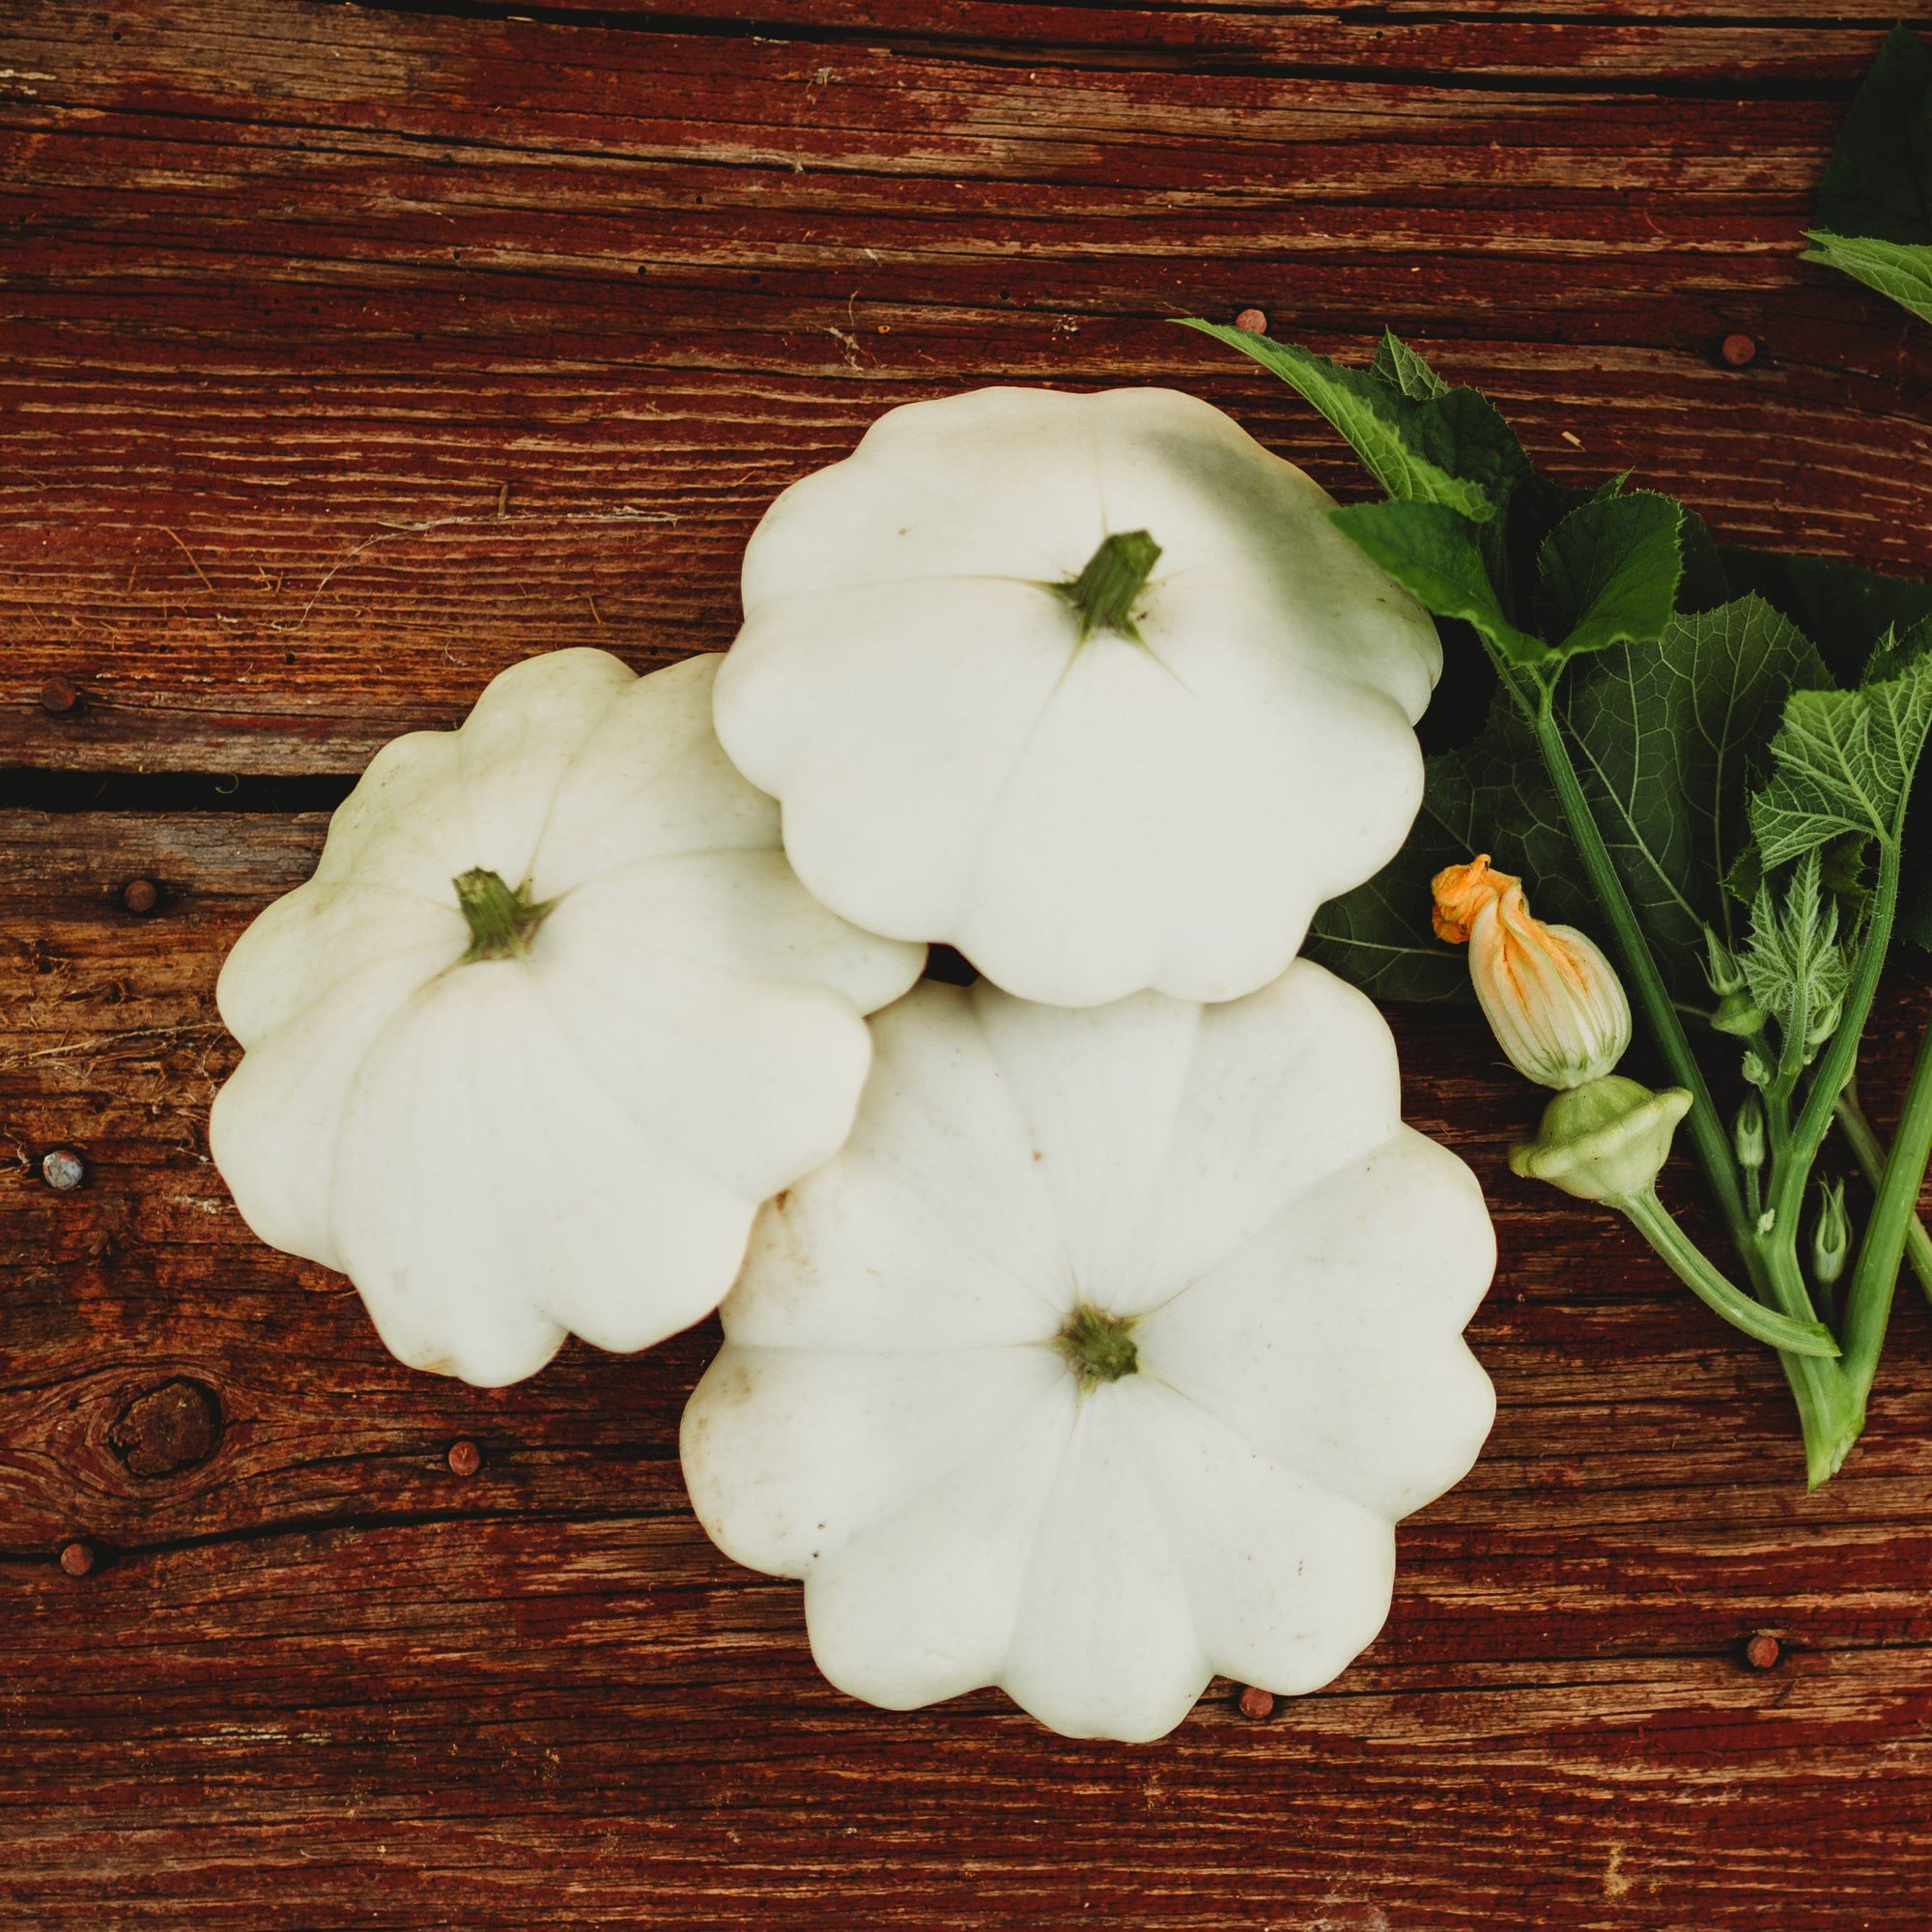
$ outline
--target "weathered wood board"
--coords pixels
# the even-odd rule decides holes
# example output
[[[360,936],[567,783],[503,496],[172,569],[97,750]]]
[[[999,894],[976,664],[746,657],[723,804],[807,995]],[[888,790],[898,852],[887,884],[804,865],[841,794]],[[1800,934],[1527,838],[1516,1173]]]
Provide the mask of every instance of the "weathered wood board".
[[[1932,574],[1932,335],[1795,255],[1831,132],[1892,10],[1587,4],[1549,17],[1500,8],[685,0],[658,9],[13,0],[0,39],[0,1922],[29,1926],[1263,1927],[1288,1932],[1917,1927],[1932,1913],[1932,1316],[1904,1290],[1868,1435],[1840,1479],[1808,1498],[1776,1364],[1706,1317],[1618,1225],[1513,1179],[1503,1156],[1535,1109],[1470,1016],[1397,1010],[1412,1119],[1471,1160],[1496,1206],[1504,1264],[1471,1339],[1498,1384],[1498,1430],[1471,1479],[1403,1528],[1397,1607],[1380,1641],[1329,1690],[1247,1722],[1220,1685],[1168,1742],[1138,1749],[1056,1740],[990,1692],[902,1718],[853,1705],[812,1671],[794,1587],[736,1571],[695,1527],[675,1466],[676,1419],[716,1330],[622,1361],[574,1346],[532,1382],[490,1394],[406,1372],[384,1355],[344,1283],[254,1243],[207,1160],[206,1106],[235,1056],[212,1003],[222,950],[319,849],[330,786],[398,729],[455,722],[491,673],[533,649],[595,641],[641,666],[729,641],[737,554],[765,502],[894,403],[980,382],[1172,383],[1208,394],[1345,495],[1362,488],[1344,451],[1293,397],[1167,319],[1262,306],[1281,332],[1355,355],[1385,321],[1495,396],[1550,468],[1581,480],[1627,467],[1703,509],[1719,533]],[[1886,1114],[1932,986],[1909,968],[1891,982],[1866,1089]],[[33,1164],[53,1146],[84,1154],[87,1183],[56,1194]],[[1753,1670],[1742,1645],[1768,1629],[1783,1656]],[[1758,345],[1742,370],[1714,354],[1737,330]]]

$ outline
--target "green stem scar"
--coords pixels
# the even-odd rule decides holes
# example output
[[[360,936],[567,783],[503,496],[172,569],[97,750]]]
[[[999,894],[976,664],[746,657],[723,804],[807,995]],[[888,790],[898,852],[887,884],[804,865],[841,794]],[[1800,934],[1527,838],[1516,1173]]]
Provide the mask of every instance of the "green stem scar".
[[[1072,1369],[1083,1394],[1101,1382],[1113,1382],[1138,1371],[1138,1350],[1131,1332],[1135,1324],[1134,1318],[1113,1316],[1083,1300],[1051,1344]]]
[[[1145,529],[1107,535],[1076,577],[1049,586],[1072,605],[1080,619],[1079,642],[1085,643],[1094,633],[1111,630],[1138,644],[1142,641],[1131,611],[1162,549]]]
[[[479,867],[469,870],[453,879],[458,904],[470,932],[470,943],[462,962],[526,956],[530,938],[555,901],[532,902],[527,879],[513,892],[497,872]]]

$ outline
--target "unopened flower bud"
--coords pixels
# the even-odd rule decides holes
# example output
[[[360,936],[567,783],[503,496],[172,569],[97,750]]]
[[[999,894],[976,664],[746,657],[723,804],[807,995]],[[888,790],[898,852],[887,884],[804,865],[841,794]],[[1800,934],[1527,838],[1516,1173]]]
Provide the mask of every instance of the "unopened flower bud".
[[[1843,1006],[1842,999],[1836,999],[1828,1004],[1810,1022],[1805,1032],[1805,1046],[1813,1050],[1826,1042],[1836,1032],[1842,1017]]]
[[[1733,1129],[1734,1149],[1739,1165],[1745,1172],[1755,1172],[1763,1167],[1766,1150],[1765,1115],[1761,1099],[1755,1093],[1747,1095],[1736,1117]]]
[[[1487,854],[1463,865],[1446,867],[1433,879],[1435,931],[1450,943],[1468,943],[1471,982],[1496,1038],[1513,1065],[1532,1082],[1561,1090],[1577,1088],[1609,1074],[1630,1045],[1632,1026],[1629,1003],[1613,968],[1599,948],[1576,928],[1544,923],[1529,913],[1520,879],[1492,870]]]
[[[1755,1049],[1747,1049],[1743,1057],[1742,1069],[1743,1078],[1750,1085],[1761,1089],[1770,1086],[1773,1076],[1773,1070]]]
[[[1669,1152],[1675,1127],[1692,1103],[1689,1091],[1677,1087],[1655,1093],[1623,1076],[1610,1074],[1556,1095],[1545,1111],[1536,1141],[1513,1147],[1509,1164],[1519,1176],[1543,1179],[1579,1198],[1617,1204],[1648,1192]]]
[[[1851,1249],[1852,1234],[1849,1214],[1845,1207],[1843,1181],[1825,1180],[1820,1182],[1821,1204],[1812,1234],[1812,1270],[1814,1278],[1821,1287],[1830,1289],[1842,1277]]]
[[[1741,992],[1745,989],[1746,980],[1733,953],[1714,928],[1706,924],[1704,931],[1707,953],[1705,973],[1712,991],[1721,998]]]
[[[1735,991],[1722,995],[1710,1022],[1718,1031],[1736,1037],[1752,1037],[1762,1031],[1767,1019],[1765,1011],[1746,992]]]

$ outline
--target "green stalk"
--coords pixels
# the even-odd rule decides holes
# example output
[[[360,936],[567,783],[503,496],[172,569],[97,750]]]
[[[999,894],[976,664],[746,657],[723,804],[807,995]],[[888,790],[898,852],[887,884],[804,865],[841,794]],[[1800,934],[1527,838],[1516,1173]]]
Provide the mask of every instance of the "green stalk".
[[[1835,1106],[1836,1117],[1867,1183],[1877,1193],[1889,1156],[1861,1108],[1855,1080],[1847,1084]],[[1905,1255],[1928,1298],[1932,1301],[1932,1237],[1916,1212],[1907,1225]]]
[[[1553,712],[1553,684],[1539,683],[1539,699],[1531,716],[1538,743],[1599,904],[1612,931],[1643,1010],[1674,1081],[1692,1094],[1690,1126],[1706,1176],[1740,1250],[1747,1250],[1753,1235],[1727,1134],[1683,1029],[1672,999],[1645,941],[1627,894],[1591,813]]]
[[[1791,1355],[1828,1360],[1839,1353],[1838,1344],[1826,1327],[1808,1315],[1798,1319],[1762,1305],[1730,1283],[1693,1244],[1651,1189],[1613,1202],[1699,1299],[1738,1329]]]
[[[1894,915],[1899,879],[1899,846],[1895,839],[1882,849],[1879,874],[1854,982],[1848,990],[1838,1027],[1813,1073],[1804,1106],[1773,1161],[1769,1195],[1775,1219],[1769,1232],[1753,1237],[1753,1277],[1776,1306],[1795,1319],[1814,1313],[1797,1255],[1804,1189],[1840,1098],[1855,1070],[1859,1045],[1879,980]],[[1862,1431],[1867,1401],[1904,1245],[1906,1225],[1901,1221],[1882,1293],[1869,1270],[1876,1265],[1870,1232],[1861,1252],[1852,1296],[1847,1298],[1843,1359],[1837,1364],[1819,1363],[1784,1351],[1780,1358],[1800,1412],[1805,1446],[1808,1486],[1815,1489],[1836,1472]],[[1854,1303],[1870,1350],[1864,1353],[1853,1341]]]
[[[1861,1414],[1872,1381],[1887,1329],[1897,1275],[1932,1149],[1932,1028],[1928,1028],[1920,1046],[1860,1252],[1846,1304],[1845,1334],[1846,1372],[1857,1389]]]
[[[1814,1490],[1835,1473],[1862,1430],[1864,1402],[1840,1361],[1830,1361],[1780,1350],[1779,1360],[1799,1412],[1806,1461],[1807,1486]],[[1754,1237],[1747,1254],[1761,1292],[1782,1313],[1797,1321],[1816,1318],[1796,1256],[1775,1230],[1770,1236]]]
[[[1856,975],[1843,1003],[1840,1021],[1817,1066],[1784,1157],[1775,1167],[1770,1198],[1778,1222],[1772,1235],[1795,1253],[1798,1222],[1810,1171],[1832,1122],[1836,1101],[1855,1072],[1860,1042],[1879,982],[1891,932],[1900,875],[1900,845],[1896,838],[1882,847],[1878,878],[1870,902],[1871,911]]]

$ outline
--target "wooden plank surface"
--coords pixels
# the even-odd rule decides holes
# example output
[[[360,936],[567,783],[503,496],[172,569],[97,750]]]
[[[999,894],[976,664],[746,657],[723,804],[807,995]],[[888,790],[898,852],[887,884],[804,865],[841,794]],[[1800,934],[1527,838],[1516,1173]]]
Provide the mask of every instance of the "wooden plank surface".
[[[536,648],[597,641],[641,665],[729,642],[736,555],[763,505],[893,403],[980,382],[1172,383],[1207,393],[1341,491],[1361,485],[1306,411],[1165,319],[1262,305],[1281,331],[1356,354],[1384,320],[1495,394],[1549,467],[1581,480],[1626,466],[1694,502],[1722,533],[1932,573],[1931,336],[1794,256],[1830,132],[1891,9],[1589,3],[1533,18],[1513,8],[689,0],[651,12],[149,0],[104,10],[15,0],[0,36],[0,1921],[26,1926],[1272,1926],[1286,1932],[1915,1927],[1932,1881],[1932,1317],[1904,1291],[1867,1437],[1839,1480],[1808,1498],[1776,1365],[1706,1317],[1620,1228],[1513,1179],[1503,1157],[1535,1110],[1469,1016],[1397,1011],[1411,1118],[1471,1160],[1496,1207],[1504,1264],[1471,1337],[1499,1389],[1497,1434],[1469,1481],[1403,1528],[1396,1609],[1380,1641],[1330,1690],[1248,1723],[1219,1685],[1170,1741],[1137,1749],[1053,1739],[990,1692],[902,1718],[854,1706],[811,1670],[794,1587],[736,1571],[696,1530],[676,1473],[675,1421],[716,1329],[625,1361],[574,1346],[532,1382],[486,1394],[390,1362],[340,1280],[252,1241],[206,1158],[206,1105],[235,1056],[212,1006],[222,950],[319,848],[330,788],[396,730],[458,719],[489,674]],[[1890,983],[1866,1086],[1885,1114],[1932,987],[1910,969]],[[87,1184],[58,1195],[35,1178],[48,1148],[81,1151]],[[1712,354],[1737,328],[1761,346],[1745,371]],[[1784,1640],[1775,1669],[1742,1659],[1757,1630]],[[97,1556],[84,1577],[55,1560],[78,1537]]]
[[[800,470],[842,453],[883,406],[983,380],[1182,383],[1223,403],[1338,489],[1360,490],[1352,466],[1304,407],[1167,319],[1262,305],[1282,331],[1352,351],[1385,319],[1517,414],[1538,458],[1579,479],[1627,466],[1695,501],[1722,533],[1932,571],[1921,391],[1932,351],[1865,293],[1794,257],[1823,149],[1879,26],[1602,17],[1492,25],[1269,9],[1057,8],[953,8],[936,31],[906,5],[835,29],[837,6],[806,7],[782,34],[739,31],[726,8],[652,16],[653,30],[248,0],[117,13],[29,0],[0,31],[0,235],[5,237],[1,613],[11,644],[0,761],[83,768],[352,770],[401,724],[453,722],[483,677],[530,649],[595,640],[643,663],[729,641],[736,556],[764,503]],[[1714,343],[1740,328],[1762,344],[1748,371],[1717,363]],[[35,701],[46,677],[67,676],[82,701],[55,722]]]

